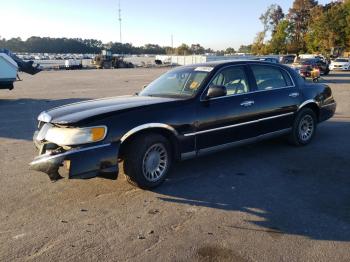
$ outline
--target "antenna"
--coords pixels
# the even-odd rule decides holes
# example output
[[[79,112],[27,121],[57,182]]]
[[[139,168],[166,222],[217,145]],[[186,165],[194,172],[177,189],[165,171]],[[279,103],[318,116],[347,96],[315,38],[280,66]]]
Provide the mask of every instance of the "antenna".
[[[121,13],[120,0],[119,0],[118,11],[119,17],[118,19],[119,23],[120,37],[120,43],[122,43],[122,27],[121,29],[122,22]]]

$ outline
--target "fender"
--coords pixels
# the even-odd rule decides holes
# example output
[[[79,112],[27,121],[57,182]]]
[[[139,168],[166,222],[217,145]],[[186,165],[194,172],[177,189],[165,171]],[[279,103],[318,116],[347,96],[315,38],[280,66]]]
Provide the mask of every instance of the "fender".
[[[319,104],[316,100],[312,99],[310,99],[305,101],[301,104],[300,104],[297,111],[299,111],[305,106],[309,104],[314,104],[319,108],[320,108],[319,105]]]
[[[160,123],[148,123],[136,127],[132,129],[126,133],[121,137],[120,142],[122,143],[129,137],[134,134],[143,130],[154,128],[160,128],[165,129],[172,132],[176,137],[178,136],[178,132],[172,127],[166,124]]]

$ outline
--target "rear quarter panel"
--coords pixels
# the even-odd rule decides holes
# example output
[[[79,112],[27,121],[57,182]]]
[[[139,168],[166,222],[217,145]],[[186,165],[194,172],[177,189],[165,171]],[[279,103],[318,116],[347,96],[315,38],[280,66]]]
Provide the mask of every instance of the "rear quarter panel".
[[[333,96],[331,88],[327,85],[323,84],[317,84],[305,83],[302,88],[303,98],[303,103],[312,102],[316,103],[319,109],[319,122],[325,121],[326,120],[330,118],[335,114],[336,108],[336,103]]]

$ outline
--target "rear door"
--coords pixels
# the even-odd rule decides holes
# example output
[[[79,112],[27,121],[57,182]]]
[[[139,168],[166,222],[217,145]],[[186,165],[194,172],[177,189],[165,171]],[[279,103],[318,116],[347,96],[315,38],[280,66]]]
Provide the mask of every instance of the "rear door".
[[[259,113],[259,126],[260,134],[266,134],[288,129],[292,127],[295,114],[302,98],[299,90],[288,71],[279,66],[269,65],[250,64],[250,68],[256,84],[256,89],[254,98],[255,100],[256,109]]]

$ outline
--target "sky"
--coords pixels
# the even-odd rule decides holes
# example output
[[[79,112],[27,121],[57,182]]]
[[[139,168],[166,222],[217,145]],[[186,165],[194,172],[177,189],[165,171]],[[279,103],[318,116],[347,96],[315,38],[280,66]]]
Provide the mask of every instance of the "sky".
[[[232,47],[237,49],[240,45],[252,43],[258,31],[263,30],[259,18],[269,5],[276,3],[280,5],[286,14],[292,5],[293,0],[178,0],[174,1],[160,0],[120,0],[122,23],[122,42],[139,46],[149,43],[158,44],[162,46],[171,46],[171,35],[173,35],[173,43],[174,47],[184,43],[190,44],[199,43],[206,48],[221,49]],[[101,40],[105,43],[111,41],[115,42],[119,41],[118,0],[0,0],[1,13],[0,18],[0,37],[4,38],[19,37],[26,39],[31,36],[38,36],[78,38],[92,38]],[[329,3],[331,0],[319,0],[321,4]]]

